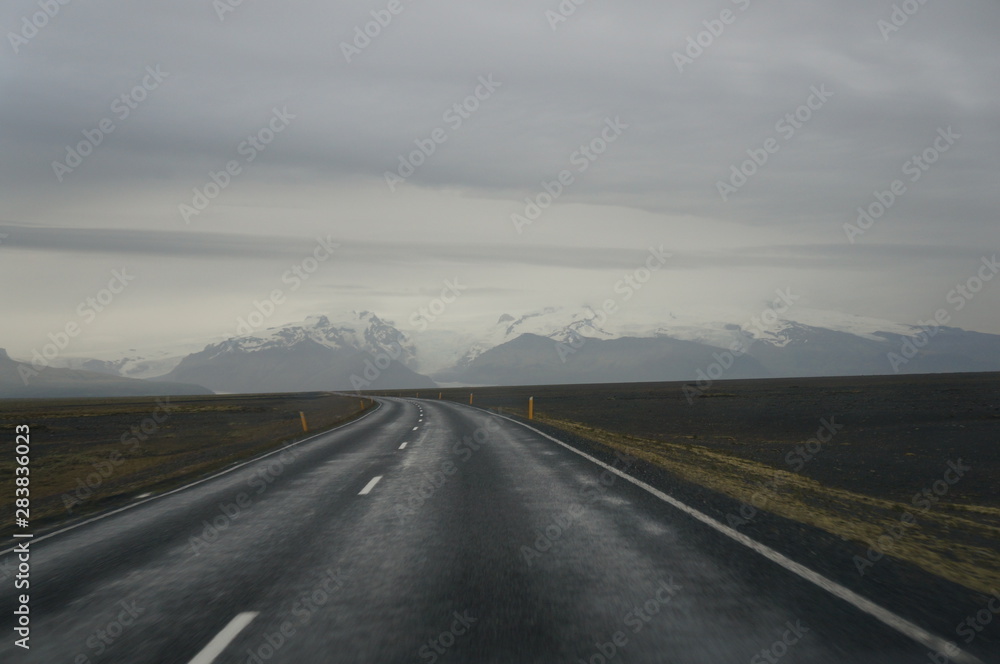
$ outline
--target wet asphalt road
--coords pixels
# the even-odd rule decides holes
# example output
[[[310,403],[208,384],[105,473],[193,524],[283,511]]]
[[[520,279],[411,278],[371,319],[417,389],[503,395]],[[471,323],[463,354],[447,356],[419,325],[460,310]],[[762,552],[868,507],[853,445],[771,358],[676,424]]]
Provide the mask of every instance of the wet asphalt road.
[[[712,664],[774,662],[928,662],[927,647],[691,517],[653,494],[524,426],[470,407],[438,401],[383,399],[380,407],[361,420],[191,486],[31,544],[31,651],[14,647],[10,618],[16,605],[8,579],[0,594],[4,631],[0,662],[114,663],[541,662],[675,662]]]

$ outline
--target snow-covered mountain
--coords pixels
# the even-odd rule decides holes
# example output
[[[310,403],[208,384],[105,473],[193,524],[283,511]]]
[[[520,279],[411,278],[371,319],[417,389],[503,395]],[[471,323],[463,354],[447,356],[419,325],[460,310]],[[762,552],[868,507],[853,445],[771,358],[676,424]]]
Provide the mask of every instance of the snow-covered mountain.
[[[673,313],[667,315],[666,320],[645,320],[620,319],[589,309],[572,309],[551,307],[516,317],[504,313],[494,326],[480,334],[467,351],[472,360],[477,354],[511,340],[522,334],[529,333],[556,339],[563,339],[576,335],[599,339],[667,337],[724,348],[748,334],[752,334],[759,340],[781,347],[788,342],[786,331],[800,325],[847,333],[875,341],[883,340],[885,334],[914,335],[921,333],[921,328],[889,321],[800,308],[795,310],[793,318],[784,318],[768,321],[753,318],[716,321],[693,318],[683,318]]]
[[[389,322],[363,310],[333,323],[327,316],[313,316],[300,323],[284,325],[209,345],[203,350],[185,357],[163,380],[195,382],[217,391],[230,393],[329,390],[351,390],[432,387],[434,382],[412,370],[416,351],[409,339]]]
[[[1000,371],[1000,335],[979,334],[945,326],[929,332],[919,327],[882,320],[797,308],[786,317],[770,316],[768,320],[733,318],[707,321],[672,313],[659,318],[631,319],[586,309],[551,307],[518,315],[504,314],[478,332],[438,330],[408,333],[370,311],[337,316],[313,316],[301,322],[288,324],[212,343],[197,352],[179,356],[176,350],[130,354],[118,359],[64,360],[66,368],[129,377],[146,377],[205,386],[220,392],[254,392],[414,388],[445,384],[510,384],[697,380],[725,365],[724,378],[750,378],[984,371]]]
[[[491,328],[469,341],[465,351],[451,367],[430,374],[438,380],[449,383],[510,384],[541,382],[600,382],[606,380],[697,380],[717,364],[728,364],[727,352],[740,349],[724,372],[724,378],[749,378],[983,371],[1000,371],[1000,336],[980,334],[953,328],[938,328],[929,332],[920,327],[882,320],[797,308],[794,317],[705,322],[670,314],[665,321],[625,321],[590,310],[549,308],[517,317],[504,313]]]
[[[524,334],[530,334],[549,338],[560,341],[565,341],[578,336],[597,339],[611,339],[623,336],[619,331],[606,329],[602,327],[595,314],[589,311],[574,311],[550,307],[541,311],[529,313],[516,318],[509,314],[502,315],[494,326],[469,346],[460,362],[465,363],[473,361],[484,352],[508,342]]]
[[[217,345],[217,353],[251,353],[290,347],[307,340],[329,349],[367,352],[374,355],[389,353],[404,364],[409,365],[414,361],[415,349],[407,337],[389,322],[384,321],[371,311],[352,312],[347,317],[333,321],[325,315],[312,316],[300,323],[294,323],[231,339]]]

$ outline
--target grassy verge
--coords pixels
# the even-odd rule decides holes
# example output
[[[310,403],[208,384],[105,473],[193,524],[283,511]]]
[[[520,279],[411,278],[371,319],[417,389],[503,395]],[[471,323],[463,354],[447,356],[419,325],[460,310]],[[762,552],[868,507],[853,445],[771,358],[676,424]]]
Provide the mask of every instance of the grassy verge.
[[[911,563],[931,573],[974,590],[989,594],[1000,585],[1000,509],[982,505],[948,502],[947,496],[928,510],[917,510],[910,505],[826,485],[797,473],[700,445],[653,439],[610,431],[567,420],[535,416],[537,421],[614,448],[662,467],[686,481],[706,487],[744,503],[762,505],[768,511],[788,519],[812,526],[867,547],[888,533],[902,532],[901,536],[892,538],[888,555]],[[916,524],[901,528],[901,519],[907,511],[915,516]],[[771,487],[762,501],[761,486]]]
[[[34,531],[125,504],[141,494],[164,492],[304,436],[299,412],[305,413],[311,434],[331,428],[364,414],[360,399],[322,393],[300,394],[213,396],[202,397],[0,401],[0,428],[10,440],[10,453],[0,458],[0,475],[3,479],[0,500],[0,536],[14,533],[14,427],[23,424],[31,428],[31,524]]]

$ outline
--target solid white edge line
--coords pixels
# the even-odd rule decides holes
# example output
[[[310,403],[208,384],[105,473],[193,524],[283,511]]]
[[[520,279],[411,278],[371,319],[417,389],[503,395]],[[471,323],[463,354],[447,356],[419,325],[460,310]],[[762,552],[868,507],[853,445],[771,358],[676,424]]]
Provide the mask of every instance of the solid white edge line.
[[[259,614],[258,612],[245,612],[237,615],[191,660],[189,664],[211,664],[217,658],[242,630],[246,628]]]
[[[352,421],[339,426],[313,435],[291,444],[258,456],[209,476],[172,490],[122,507],[106,513],[98,515],[81,522],[60,529],[35,538],[34,542],[42,541],[55,536],[134,508],[149,502],[163,498],[217,478],[272,455],[281,453],[291,447],[297,446],[346,427],[356,424],[381,409],[381,402],[378,407],[366,414]],[[14,551],[14,547],[0,550],[0,556]]]
[[[958,648],[955,644],[933,634],[830,579],[794,561],[775,550],[758,542],[671,496],[531,426],[512,418],[476,408],[481,411],[510,421],[534,432],[543,437],[552,441],[619,476],[683,512],[795,574],[868,614],[902,634],[938,653],[956,652],[949,656],[952,661],[964,664],[984,664],[981,660]]]
[[[376,476],[364,487],[358,495],[368,495],[374,488],[382,478],[384,476]]]

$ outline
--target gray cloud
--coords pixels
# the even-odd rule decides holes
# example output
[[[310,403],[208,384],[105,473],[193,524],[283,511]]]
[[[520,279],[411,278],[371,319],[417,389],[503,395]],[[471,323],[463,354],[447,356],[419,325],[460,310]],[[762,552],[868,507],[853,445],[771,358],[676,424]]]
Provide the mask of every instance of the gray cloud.
[[[435,276],[458,270],[478,282],[474,300],[481,312],[510,308],[512,296],[544,282],[550,303],[590,300],[599,294],[610,272],[638,266],[648,246],[664,245],[676,254],[669,271],[687,274],[707,299],[731,303],[736,280],[752,299],[788,282],[811,289],[812,306],[913,321],[980,256],[995,251],[1000,155],[997,30],[1000,8],[990,0],[927,5],[885,40],[877,22],[890,19],[893,0],[662,3],[649,0],[585,3],[553,30],[545,14],[560,3],[517,0],[502,3],[412,2],[348,63],[341,49],[384,3],[243,3],[220,21],[210,1],[69,3],[15,53],[8,36],[0,46],[0,218],[17,221],[0,227],[0,279],[11,285],[43,261],[65,282],[120,256],[144,257],[166,275],[195,258],[198,278],[214,287],[177,299],[204,313],[190,324],[211,327],[217,298],[247,301],[265,266],[306,256],[314,236],[331,234],[345,247],[338,263],[365,277],[356,301],[346,287],[363,281],[337,268],[315,284],[316,290],[402,318],[400,294],[433,287]],[[61,310],[43,311],[62,284],[34,279],[30,295],[5,293],[8,303],[32,311],[31,330],[8,332],[14,346],[60,322]],[[842,229],[896,179],[906,179],[907,192],[854,245]],[[565,169],[575,180],[532,227],[518,236],[509,220]],[[914,182],[905,178],[903,165],[932,144],[938,130],[950,126],[962,139]],[[674,56],[726,7],[736,20],[681,73]],[[781,148],[725,202],[716,186],[769,139]],[[438,128],[448,137],[393,194],[383,179]],[[189,225],[178,211],[233,160],[241,171]],[[607,118],[619,118],[630,127],[581,173],[572,155],[599,135]],[[60,182],[52,168],[107,118],[115,128]],[[782,137],[775,124],[804,104],[816,85],[834,93],[790,138]],[[1000,334],[994,315],[1000,294],[989,291],[956,323]],[[266,128],[275,107],[296,117],[250,162],[243,141]],[[13,33],[39,8],[32,0],[13,0],[0,8],[0,26]],[[472,95],[485,75],[502,85],[455,126],[453,107]],[[147,78],[149,66],[167,74],[124,117],[122,100]],[[127,339],[144,335],[142,322],[121,333]],[[680,297],[665,285],[656,301]],[[883,272],[878,288],[862,286]]]

